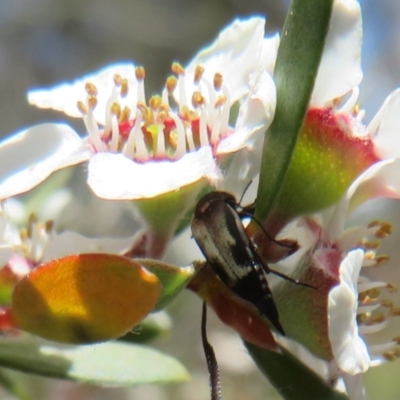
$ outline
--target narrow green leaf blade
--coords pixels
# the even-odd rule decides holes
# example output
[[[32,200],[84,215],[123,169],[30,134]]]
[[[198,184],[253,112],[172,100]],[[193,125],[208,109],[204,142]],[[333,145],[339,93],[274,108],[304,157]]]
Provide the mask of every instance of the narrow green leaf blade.
[[[283,348],[281,354],[259,348],[245,341],[246,347],[260,369],[270,382],[282,396],[286,400],[310,399],[315,400],[348,400],[348,397],[343,394],[338,392],[326,384],[323,380],[286,350]]]
[[[287,16],[278,53],[274,75],[277,88],[277,102],[275,116],[264,142],[263,154],[257,198],[259,199],[256,206],[255,217],[261,220],[265,220],[271,210],[291,160],[297,139],[312,92],[329,26],[333,0],[293,0]]]
[[[188,379],[189,375],[185,368],[176,360],[169,356],[147,347],[119,342],[112,342],[95,345],[81,346],[61,346],[48,342],[40,342],[28,339],[24,340],[15,340],[5,339],[0,341],[0,366],[19,370],[24,372],[98,385],[111,386],[131,386],[148,383],[163,383],[184,381]]]

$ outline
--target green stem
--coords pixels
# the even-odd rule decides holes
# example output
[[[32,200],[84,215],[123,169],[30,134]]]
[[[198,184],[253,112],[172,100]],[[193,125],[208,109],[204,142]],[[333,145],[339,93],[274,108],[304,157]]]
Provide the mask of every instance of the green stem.
[[[286,400],[311,399],[316,400],[349,400],[346,395],[338,392],[328,385],[325,381],[292,355],[285,349],[281,346],[281,353],[271,351],[259,348],[245,341],[244,343],[250,354],[260,369],[270,382],[278,391],[282,397]]]
[[[271,211],[291,160],[296,143],[297,136],[303,121],[312,92],[322,54],[331,16],[333,0],[293,0],[286,18],[278,53],[274,76],[277,87],[277,103],[274,121],[267,133],[263,148],[263,154],[257,198],[258,199],[254,216],[260,220],[265,220]]]

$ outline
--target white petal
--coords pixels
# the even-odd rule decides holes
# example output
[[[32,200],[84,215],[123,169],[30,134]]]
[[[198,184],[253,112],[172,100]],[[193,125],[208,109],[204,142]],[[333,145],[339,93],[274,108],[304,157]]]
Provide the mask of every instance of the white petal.
[[[256,138],[255,133],[261,130],[264,133],[272,121],[274,115],[276,103],[276,88],[273,79],[266,71],[262,71],[261,74],[257,74],[254,78],[254,82],[251,83],[251,92],[240,108],[238,117],[233,134],[222,140],[218,145],[217,152],[219,154],[229,153],[237,151],[247,146],[251,146],[254,142]],[[249,142],[249,138],[254,135],[254,140]]]
[[[327,102],[344,95],[350,91],[361,82],[362,77],[361,62],[362,27],[361,12],[359,3],[354,0],[336,0],[334,3],[330,27],[320,65],[311,100],[311,106],[322,106]]]
[[[349,400],[366,400],[367,398],[365,389],[363,383],[363,376],[362,374],[352,375],[346,374],[342,374],[342,375],[349,398]]]
[[[135,237],[130,237],[117,239],[113,238],[88,238],[77,233],[66,231],[50,239],[43,254],[42,263],[47,261],[72,254],[95,253],[125,254],[131,247]]]
[[[358,177],[352,184],[346,193],[338,203],[332,215],[331,220],[327,229],[331,238],[335,241],[339,239],[342,234],[348,213],[366,201],[374,198],[381,197],[400,199],[400,159],[390,159],[384,160],[374,164]]]
[[[350,249],[354,249],[361,240],[361,239],[365,237],[367,233],[367,227],[361,226],[363,227],[355,227],[349,228],[344,230],[343,234],[341,234],[336,243],[340,250],[347,253]]]
[[[13,253],[13,250],[11,246],[6,245],[2,245],[1,247],[0,245],[0,270],[5,266],[6,266],[10,259]]]
[[[92,157],[89,163],[88,176],[88,184],[97,196],[107,199],[131,199],[150,198],[171,191],[177,190],[181,187],[205,178],[213,182],[220,178],[218,169],[215,163],[210,147],[203,147],[199,150],[188,154],[177,161],[149,161],[145,163],[138,163],[127,158],[121,154],[99,153]]]
[[[245,19],[237,19],[220,33],[217,39],[209,46],[199,52],[185,69],[185,84],[187,91],[187,98],[190,99],[193,92],[196,88],[193,82],[195,68],[199,65],[205,68],[204,76],[209,82],[213,82],[214,73],[219,73],[223,74],[224,85],[228,87],[232,102],[242,97],[248,90],[248,81],[250,73],[255,70],[259,59],[264,37],[264,28],[265,22],[264,18],[256,17]],[[179,96],[177,89],[176,95]]]
[[[329,337],[335,359],[340,369],[346,373],[354,375],[364,372],[369,368],[369,355],[365,344],[358,333],[358,327],[356,322],[358,302],[357,279],[362,265],[363,257],[363,251],[359,249],[350,252],[340,265],[340,284],[332,289],[329,294],[328,303],[328,321]]]
[[[82,116],[77,107],[77,101],[83,101],[86,105],[86,100],[87,94],[85,90],[85,84],[89,82],[94,84],[98,88],[97,105],[94,111],[95,120],[104,126],[105,118],[106,104],[114,88],[114,82],[113,78],[115,74],[119,74],[123,78],[128,79],[129,89],[128,95],[124,99],[122,105],[128,105],[132,109],[136,107],[137,93],[138,84],[135,75],[135,66],[131,63],[120,63],[108,66],[94,73],[89,74],[77,79],[72,82],[64,82],[48,89],[34,89],[29,91],[27,95],[29,103],[40,108],[51,109],[63,112],[69,116],[81,118]]]
[[[272,75],[274,71],[280,39],[279,33],[274,35],[273,37],[264,38],[262,46],[259,63],[264,68]]]
[[[7,198],[28,191],[48,177],[53,172],[59,169],[85,161],[90,157],[91,153],[89,149],[72,128],[64,124],[41,124],[18,133],[0,143],[0,198]]]
[[[400,89],[397,89],[388,96],[378,114],[381,119],[379,126],[378,134],[374,138],[374,144],[377,146],[382,158],[400,157]]]

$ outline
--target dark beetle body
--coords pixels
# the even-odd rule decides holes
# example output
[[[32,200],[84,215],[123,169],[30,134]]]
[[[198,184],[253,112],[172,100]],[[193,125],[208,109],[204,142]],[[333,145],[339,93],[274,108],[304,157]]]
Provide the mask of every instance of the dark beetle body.
[[[241,208],[231,194],[224,192],[212,192],[205,195],[197,204],[191,226],[194,238],[208,262],[219,277],[235,294],[257,307],[261,314],[265,316],[280,333],[284,335],[284,331],[279,321],[279,315],[270,290],[265,274],[269,272],[268,266],[263,264],[246,232],[241,219],[249,214],[249,210],[253,210],[253,206],[246,208]]]

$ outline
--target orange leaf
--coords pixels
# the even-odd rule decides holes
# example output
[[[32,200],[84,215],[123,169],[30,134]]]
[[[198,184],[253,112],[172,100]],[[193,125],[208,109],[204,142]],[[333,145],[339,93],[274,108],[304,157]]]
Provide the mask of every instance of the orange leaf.
[[[84,254],[80,255],[72,255],[51,261],[36,268],[16,285],[12,299],[12,311],[15,322],[19,328],[47,339],[60,342],[81,344],[100,342],[120,337],[128,332],[152,311],[160,294],[161,286],[158,278],[130,259],[116,255],[102,254]]]

